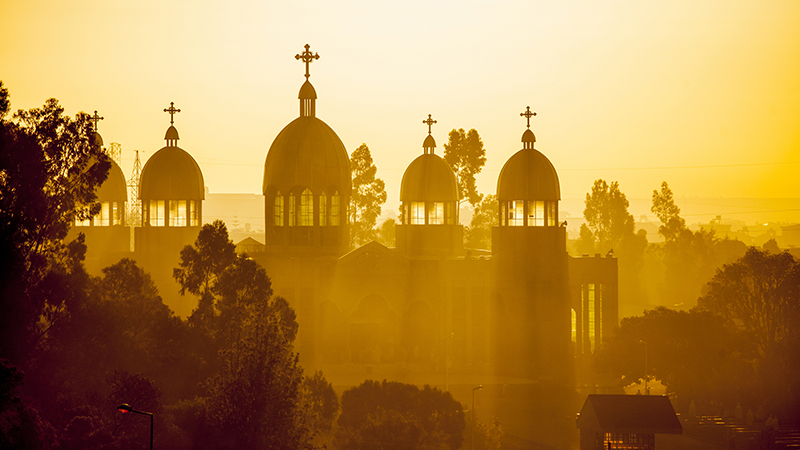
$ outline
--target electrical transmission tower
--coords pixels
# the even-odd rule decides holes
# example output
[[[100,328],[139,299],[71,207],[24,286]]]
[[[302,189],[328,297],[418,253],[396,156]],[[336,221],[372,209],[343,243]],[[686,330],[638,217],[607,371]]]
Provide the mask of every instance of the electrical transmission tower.
[[[139,191],[141,171],[141,164],[139,156],[139,151],[135,149],[135,157],[131,176],[128,183],[128,187],[130,191],[129,211],[128,215],[130,228],[130,250],[135,251],[135,228],[142,226],[142,205],[139,196]]]
[[[121,145],[113,141],[106,150],[107,153],[111,159],[119,165],[121,165]]]

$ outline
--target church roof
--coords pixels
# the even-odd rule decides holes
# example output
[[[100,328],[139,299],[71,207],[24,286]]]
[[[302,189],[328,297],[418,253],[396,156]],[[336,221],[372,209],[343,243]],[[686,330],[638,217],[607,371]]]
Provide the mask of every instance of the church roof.
[[[181,148],[174,146],[166,146],[159,150],[148,159],[141,172],[140,189],[140,198],[144,200],[156,199],[161,200],[201,200],[205,198],[204,178],[199,166],[192,156]]]
[[[115,161],[110,160],[111,164],[106,180],[99,186],[96,193],[98,202],[123,202],[127,201],[127,186],[124,175],[121,169]]]
[[[629,432],[663,434],[682,434],[682,427],[667,396],[631,395],[588,395],[575,425],[580,429],[601,432]]]
[[[498,178],[497,193],[499,201],[514,200],[541,200],[556,201],[561,199],[558,175],[553,165],[545,155],[531,147],[522,149],[513,155],[504,165]]]
[[[407,168],[402,178],[400,196],[400,201],[433,202],[441,202],[458,201],[459,193],[455,175],[452,169],[444,159],[434,153],[426,153],[416,158]]]
[[[348,155],[343,143],[333,129],[320,119],[306,116],[298,118],[288,124],[278,135],[273,142],[266,157],[263,182],[263,192],[266,196],[269,187],[273,186],[282,192],[287,192],[298,186],[304,186],[316,193],[335,188],[341,194],[349,194],[351,189],[351,176]]]

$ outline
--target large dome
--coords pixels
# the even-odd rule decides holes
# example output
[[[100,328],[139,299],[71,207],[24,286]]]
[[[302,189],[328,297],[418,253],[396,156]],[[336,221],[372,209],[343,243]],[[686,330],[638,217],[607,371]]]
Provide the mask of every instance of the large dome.
[[[547,157],[537,150],[532,148],[525,148],[514,154],[506,163],[500,173],[498,180],[497,195],[499,200],[535,200],[556,201],[560,200],[560,186],[558,176],[554,167]]]
[[[121,169],[115,161],[110,160],[111,165],[110,166],[107,178],[100,186],[97,190],[97,202],[127,202],[127,186],[124,175]]]
[[[407,168],[402,178],[400,196],[400,201],[429,202],[445,202],[458,201],[458,187],[454,172],[444,159],[432,153],[426,153],[415,159]]]
[[[168,146],[162,148],[149,158],[142,170],[140,185],[140,197],[144,200],[156,199],[161,200],[193,200],[204,199],[204,178],[199,166],[191,155],[179,147],[173,146]]]
[[[299,185],[305,187],[316,193],[336,188],[340,195],[349,194],[351,190],[351,176],[348,154],[342,142],[332,128],[317,117],[301,116],[290,123],[280,132],[271,145],[266,158],[262,189],[266,196],[269,187],[274,187],[283,192],[288,192]]]

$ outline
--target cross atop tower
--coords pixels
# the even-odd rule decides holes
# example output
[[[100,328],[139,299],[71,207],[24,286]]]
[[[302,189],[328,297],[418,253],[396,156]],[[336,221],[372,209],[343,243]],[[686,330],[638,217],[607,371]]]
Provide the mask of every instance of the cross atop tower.
[[[307,44],[303,47],[306,48],[304,52],[295,56],[296,60],[302,60],[305,64],[305,76],[307,80],[310,76],[309,69],[309,64],[314,60],[318,60],[320,57],[318,53],[313,53],[309,51],[311,45]]]
[[[97,110],[94,110],[94,115],[89,117],[89,119],[94,125],[94,131],[97,132],[98,127],[98,123],[100,120],[104,120],[104,117],[99,116]]]
[[[429,131],[429,136],[431,133],[431,127],[432,125],[437,123],[437,121],[432,119],[432,115],[430,113],[428,116],[428,119],[421,121],[425,124],[428,125]]]
[[[171,117],[170,118],[170,124],[173,125],[174,123],[174,114],[182,111],[179,109],[174,108],[174,102],[171,102],[169,108],[165,108],[164,111],[169,113]]]
[[[530,128],[530,121],[531,117],[535,116],[538,114],[535,112],[531,112],[530,108],[528,105],[525,112],[519,114],[521,115],[519,116],[526,117],[527,121],[527,128]]]

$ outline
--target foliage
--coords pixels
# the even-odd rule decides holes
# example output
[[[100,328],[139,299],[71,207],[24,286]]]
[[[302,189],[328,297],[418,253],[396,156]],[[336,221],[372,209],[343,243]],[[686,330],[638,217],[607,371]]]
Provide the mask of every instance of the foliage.
[[[352,175],[352,191],[350,199],[350,243],[351,247],[359,246],[374,238],[375,233],[374,228],[381,213],[381,205],[386,202],[387,197],[384,180],[376,177],[377,169],[374,163],[368,146],[363,143],[351,153],[350,164]]]
[[[395,247],[396,237],[396,227],[397,223],[396,219],[392,218],[388,218],[379,226],[376,232],[375,240],[380,243],[387,247]]]
[[[0,354],[21,362],[33,356],[35,348],[46,338],[48,330],[62,315],[68,295],[66,282],[83,257],[82,242],[72,244],[63,242],[72,221],[89,217],[99,210],[99,204],[95,203],[95,188],[106,179],[110,163],[100,148],[91,143],[90,134],[92,130],[87,114],[81,113],[70,119],[55,99],[49,99],[43,107],[15,113],[12,121],[4,119],[10,107],[8,90],[0,84],[0,303],[3,313],[0,317]]]
[[[313,376],[304,380],[303,387],[303,403],[307,409],[308,422],[309,428],[316,434],[314,442],[318,447],[330,444],[333,436],[333,426],[339,412],[339,402],[338,397],[331,383],[327,381],[324,375],[321,371],[316,371]]]
[[[181,250],[179,268],[173,269],[173,277],[181,286],[180,292],[182,296],[187,291],[200,297],[197,309],[194,310],[190,318],[190,323],[197,326],[209,327],[218,313],[215,309],[214,303],[214,291],[217,287],[217,281],[223,270],[229,266],[236,258],[235,245],[230,241],[225,223],[219,219],[210,224],[204,224],[193,246],[187,245]]]
[[[800,325],[800,264],[790,253],[771,254],[751,246],[742,258],[733,263],[724,265],[716,274],[707,285],[707,292],[698,301],[699,306],[722,316],[731,321],[747,335],[762,357],[770,356],[775,353],[779,344],[785,339],[796,339]]]
[[[498,214],[498,201],[495,195],[490,194],[483,197],[483,199],[475,206],[473,216],[469,227],[466,231],[466,247],[472,248],[491,250],[492,238],[492,227],[499,223]]]
[[[653,190],[651,211],[658,217],[662,224],[659,228],[659,233],[664,237],[667,242],[674,240],[686,227],[685,220],[680,217],[680,209],[674,202],[673,192],[669,187],[667,182],[663,181],[661,187],[661,191]]]
[[[649,378],[662,381],[669,391],[677,394],[681,406],[686,407],[691,399],[695,399],[699,408],[708,407],[711,402],[733,404],[742,399],[740,396],[753,372],[746,362],[749,354],[735,330],[720,317],[712,313],[695,308],[689,311],[678,311],[658,306],[655,310],[645,311],[643,315],[624,318],[598,351],[595,362],[597,369],[620,379],[622,385],[629,385],[645,378],[645,357],[647,357],[647,374]]]
[[[473,418],[471,413],[466,413],[466,426],[464,430],[464,435],[465,441],[470,442],[470,448],[477,450],[499,450],[501,447],[501,440],[504,434],[501,424],[497,418],[492,423],[488,423],[478,420],[474,421],[474,445],[472,444],[473,432]]]
[[[624,193],[620,192],[619,183],[615,181],[609,185],[605,180],[599,179],[594,182],[591,192],[586,194],[584,214],[587,226],[593,235],[598,251],[605,252],[618,246],[624,238],[634,235],[634,218],[628,211],[629,203]]]
[[[580,254],[592,255],[595,251],[595,241],[593,233],[584,222],[580,227],[579,237],[576,246],[576,251]]]
[[[19,396],[18,389],[23,383],[24,375],[19,369],[11,364],[8,360],[0,359],[0,448],[13,449],[11,448],[42,450],[56,447],[56,434],[54,429],[40,417],[39,412],[26,402]]]
[[[403,449],[407,448],[430,449],[449,448],[455,450],[462,446],[465,423],[464,414],[461,406],[450,394],[428,386],[420,389],[413,385],[387,381],[379,382],[369,380],[356,387],[345,391],[342,397],[342,412],[339,418],[335,441],[339,448],[356,449]]]
[[[444,159],[453,169],[458,179],[459,195],[459,207],[464,198],[474,207],[480,202],[483,196],[477,190],[475,176],[480,173],[486,162],[486,151],[479,134],[475,129],[471,129],[467,132],[462,128],[450,130],[448,143],[444,144]]]

